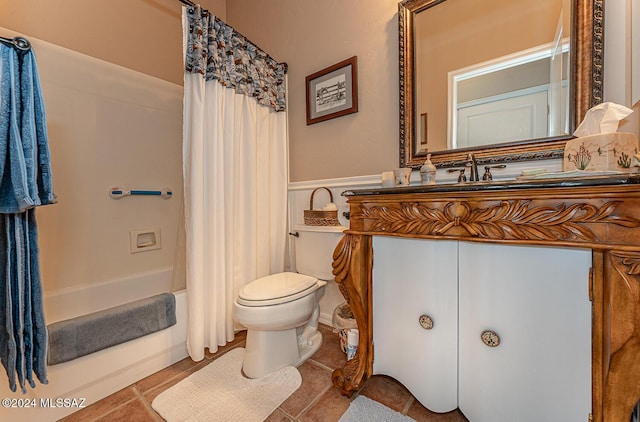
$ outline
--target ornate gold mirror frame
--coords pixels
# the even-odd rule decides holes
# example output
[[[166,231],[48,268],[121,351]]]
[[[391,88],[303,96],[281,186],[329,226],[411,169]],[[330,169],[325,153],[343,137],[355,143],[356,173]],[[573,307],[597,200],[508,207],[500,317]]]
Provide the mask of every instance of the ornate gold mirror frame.
[[[604,14],[604,0],[572,0],[573,9],[571,41],[571,74],[570,97],[574,100],[571,118],[575,128],[590,107],[602,102]],[[446,0],[404,0],[398,4],[400,77],[400,119],[399,123],[400,139],[400,167],[420,168],[426,158],[426,152],[416,152],[415,126],[414,65],[414,14]],[[480,163],[485,164],[500,162],[525,161],[562,158],[565,143],[572,136],[565,136],[519,141],[490,146],[438,151],[430,151],[432,161],[439,167],[448,167],[461,165],[469,152],[473,152]]]

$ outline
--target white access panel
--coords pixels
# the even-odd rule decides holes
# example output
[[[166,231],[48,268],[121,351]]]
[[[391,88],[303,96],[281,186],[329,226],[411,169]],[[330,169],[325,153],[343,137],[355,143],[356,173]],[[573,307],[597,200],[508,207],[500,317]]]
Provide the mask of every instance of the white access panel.
[[[373,336],[374,352],[373,373],[389,375],[404,384],[425,407],[436,412],[452,411],[457,405],[457,242],[391,238],[375,236],[373,240],[374,259],[373,272]],[[419,316],[427,313],[435,323],[432,329],[426,331],[419,323]]]
[[[459,271],[459,407],[471,422],[495,422],[586,421],[591,410],[591,304],[588,297],[588,277],[592,251],[526,246],[510,246],[459,242]],[[483,330],[493,330],[500,336],[500,344],[496,347],[488,347],[480,340]]]

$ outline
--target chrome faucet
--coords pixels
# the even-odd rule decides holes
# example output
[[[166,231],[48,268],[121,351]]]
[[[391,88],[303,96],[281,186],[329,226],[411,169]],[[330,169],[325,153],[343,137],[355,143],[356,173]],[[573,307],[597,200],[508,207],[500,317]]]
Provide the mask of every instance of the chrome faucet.
[[[470,167],[470,175],[469,179],[471,182],[475,181],[479,181],[479,177],[478,173],[477,162],[474,154],[473,153],[469,153],[467,157],[467,162]]]

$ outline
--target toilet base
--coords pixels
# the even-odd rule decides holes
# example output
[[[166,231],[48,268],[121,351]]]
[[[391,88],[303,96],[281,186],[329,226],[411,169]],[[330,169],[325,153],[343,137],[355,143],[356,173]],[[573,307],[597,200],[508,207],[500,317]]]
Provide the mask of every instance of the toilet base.
[[[322,335],[315,327],[307,326],[302,333],[298,335],[299,329],[294,328],[285,330],[273,331],[247,330],[246,345],[243,360],[243,373],[250,378],[260,378],[270,373],[288,366],[299,366],[315,353],[322,346]]]
[[[310,336],[304,341],[299,342],[298,346],[299,354],[299,363],[294,366],[299,366],[312,356],[322,345],[323,338],[321,333],[316,330],[314,334]]]

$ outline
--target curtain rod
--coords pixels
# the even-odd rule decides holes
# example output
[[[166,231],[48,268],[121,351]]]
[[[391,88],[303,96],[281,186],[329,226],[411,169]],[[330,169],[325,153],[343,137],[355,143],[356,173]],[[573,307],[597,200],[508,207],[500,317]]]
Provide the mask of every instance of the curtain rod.
[[[20,37],[15,37],[11,39],[2,37],[0,37],[0,42],[7,45],[11,46],[18,50],[22,52],[28,52],[31,48],[31,44],[26,38]]]

